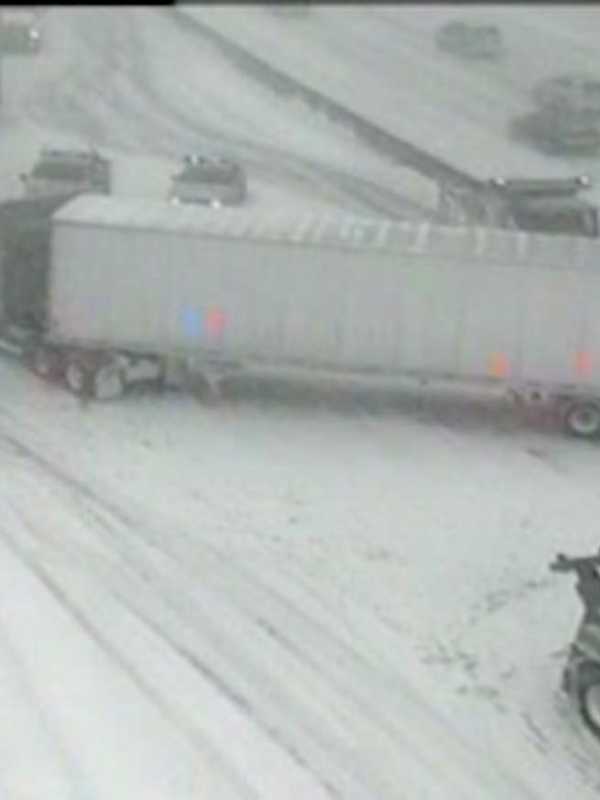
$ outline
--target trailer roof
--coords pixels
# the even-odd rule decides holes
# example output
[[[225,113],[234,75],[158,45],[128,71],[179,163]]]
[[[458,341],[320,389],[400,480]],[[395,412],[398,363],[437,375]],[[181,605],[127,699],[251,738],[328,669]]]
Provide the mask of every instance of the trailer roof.
[[[427,222],[419,223],[367,218],[341,213],[301,213],[239,207],[215,209],[192,205],[173,205],[165,201],[87,194],[77,197],[60,208],[53,216],[54,221],[60,224],[170,232],[176,234],[292,243],[324,247],[328,246],[362,250],[385,250],[406,253],[440,255],[511,264],[520,263],[560,268],[586,267],[600,269],[600,244],[598,240],[474,227],[444,227]]]

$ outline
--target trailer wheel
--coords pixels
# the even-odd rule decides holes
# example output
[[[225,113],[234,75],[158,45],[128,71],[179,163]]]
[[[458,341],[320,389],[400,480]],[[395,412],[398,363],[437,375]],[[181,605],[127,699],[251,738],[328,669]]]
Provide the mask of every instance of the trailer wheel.
[[[77,358],[70,358],[65,369],[65,381],[67,386],[72,393],[80,397],[90,397],[93,393],[93,372],[83,364],[81,360]]]
[[[33,372],[40,377],[46,380],[56,380],[61,376],[63,369],[62,358],[58,351],[41,345],[36,347],[31,356],[30,366]]]
[[[577,691],[577,699],[581,716],[584,723],[594,736],[600,739],[600,668],[595,667],[586,672],[585,678],[582,679]]]
[[[592,438],[600,435],[600,406],[593,402],[582,401],[569,404],[564,412],[564,425],[568,433],[579,438]]]
[[[221,382],[217,379],[212,379],[200,372],[188,373],[186,377],[186,387],[195,400],[204,405],[209,406],[218,404],[221,396]]]
[[[125,390],[126,382],[123,369],[117,364],[110,363],[99,366],[92,375],[94,397],[99,400],[108,400],[115,399],[121,396]]]

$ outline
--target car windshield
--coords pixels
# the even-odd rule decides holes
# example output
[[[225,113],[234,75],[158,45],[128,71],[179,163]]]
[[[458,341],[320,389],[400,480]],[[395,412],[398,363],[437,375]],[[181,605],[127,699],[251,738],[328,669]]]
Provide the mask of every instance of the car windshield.
[[[213,164],[201,163],[203,164],[186,165],[182,171],[178,176],[178,179],[187,182],[231,183],[239,178],[238,170],[232,165]]]
[[[600,9],[580,3],[189,2],[169,4],[54,4],[27,8],[39,34],[8,36],[0,48],[0,728],[0,800],[600,800],[600,238],[600,111],[590,99],[600,83]],[[556,79],[580,77],[581,103]],[[0,32],[13,11],[0,7]]]

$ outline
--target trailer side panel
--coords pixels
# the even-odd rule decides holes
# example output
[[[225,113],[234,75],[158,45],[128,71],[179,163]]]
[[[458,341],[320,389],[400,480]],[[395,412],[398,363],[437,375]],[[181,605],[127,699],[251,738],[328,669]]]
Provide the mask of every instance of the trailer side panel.
[[[305,218],[281,223],[240,211],[219,212],[128,203],[111,198],[80,198],[55,217],[51,295],[51,337],[58,342],[168,354],[177,352],[233,360],[257,359],[270,362],[389,371],[408,371],[467,378],[599,385],[593,354],[600,353],[600,332],[593,298],[598,296],[597,243],[549,237],[361,221],[343,221],[331,226]]]

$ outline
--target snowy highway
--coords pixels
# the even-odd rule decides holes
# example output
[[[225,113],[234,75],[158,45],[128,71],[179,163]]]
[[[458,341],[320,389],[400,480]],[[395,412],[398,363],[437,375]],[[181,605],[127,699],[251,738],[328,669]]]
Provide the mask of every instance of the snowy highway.
[[[593,73],[600,69],[596,45],[598,20],[593,9],[569,14],[567,9],[552,6],[540,13],[538,7],[478,7],[469,14],[468,9],[446,7],[368,6],[339,7],[318,6],[305,19],[280,18],[261,6],[206,8],[182,5],[180,13],[200,20],[294,77],[403,138],[472,175],[483,178],[496,175],[563,176],[584,172],[598,176],[596,158],[554,158],[542,155],[533,148],[511,140],[508,127],[512,118],[531,109],[530,91],[538,80],[564,72],[585,71]],[[434,34],[444,21],[454,18],[473,19],[499,24],[508,52],[498,63],[466,63],[435,48]],[[278,49],[268,45],[273,40],[280,43]]]
[[[556,796],[593,797],[595,790],[594,749],[569,721],[557,691],[560,650],[577,617],[569,587],[548,578],[545,561],[557,548],[593,546],[595,536],[586,523],[599,501],[591,477],[595,454],[483,403],[437,402],[384,392],[331,395],[263,401],[239,385],[220,408],[204,409],[185,396],[144,394],[84,410],[59,387],[47,386],[9,362],[3,364],[0,439],[3,456],[2,495],[1,669],[11,715],[4,717],[2,785],[7,797],[38,796],[38,785],[55,787],[51,797],[227,797],[530,798]],[[23,747],[39,767],[34,778],[23,762]]]
[[[0,798],[10,800],[531,800],[598,797],[598,745],[584,733],[559,690],[560,671],[580,613],[570,579],[550,574],[547,565],[558,550],[581,553],[597,550],[600,504],[598,446],[565,439],[545,417],[512,409],[499,399],[386,386],[320,387],[236,380],[227,385],[221,404],[206,407],[184,393],[139,390],[114,403],[82,405],[61,387],[43,382],[7,356],[0,356],[0,747]],[[191,31],[187,33],[160,11],[52,8],[44,20],[44,50],[33,60],[5,60],[4,145],[0,165],[7,195],[18,191],[17,174],[30,166],[40,144],[93,144],[116,159],[118,193],[163,196],[180,153],[217,145],[249,166],[252,203],[331,212],[381,209],[418,217],[427,186],[363,146],[339,126],[258,86]],[[238,12],[264,19],[264,33],[286,27],[299,48],[314,33],[310,69],[328,71],[324,48],[337,60],[340,80],[352,85],[356,72],[378,73],[398,42],[396,71],[416,57],[432,26],[426,12],[382,7],[367,18],[363,9],[317,8],[302,33],[258,8]],[[493,128],[524,100],[516,76],[497,79],[504,92],[486,129],[485,84],[457,65],[452,73],[482,101],[471,104],[448,78],[442,103],[443,68],[433,62],[421,92],[433,91],[423,119],[447,132],[465,130],[510,147]],[[546,11],[543,26],[556,38],[588,34],[574,10],[563,27]],[[512,163],[543,169],[545,164],[517,149]],[[572,173],[573,163],[553,166]]]
[[[166,197],[170,178],[183,154],[205,150],[242,159],[249,173],[250,202],[276,208],[284,204],[302,211],[310,209],[364,211],[412,217],[423,215],[419,204],[431,205],[432,185],[408,172],[413,192],[398,192],[408,171],[392,165],[358,144],[349,134],[315,115],[307,120],[303,108],[291,103],[278,106],[270,92],[259,88],[196,36],[190,36],[161,12],[130,8],[117,17],[107,9],[57,9],[45,16],[43,26],[48,45],[36,60],[13,57],[4,59],[4,112],[6,119],[6,158],[0,165],[6,194],[19,194],[18,173],[30,168],[40,146],[95,146],[115,159],[116,193],[143,196]],[[261,119],[269,120],[266,126],[256,124]],[[179,69],[171,69],[175,58]],[[182,83],[181,73],[190,77]]]

